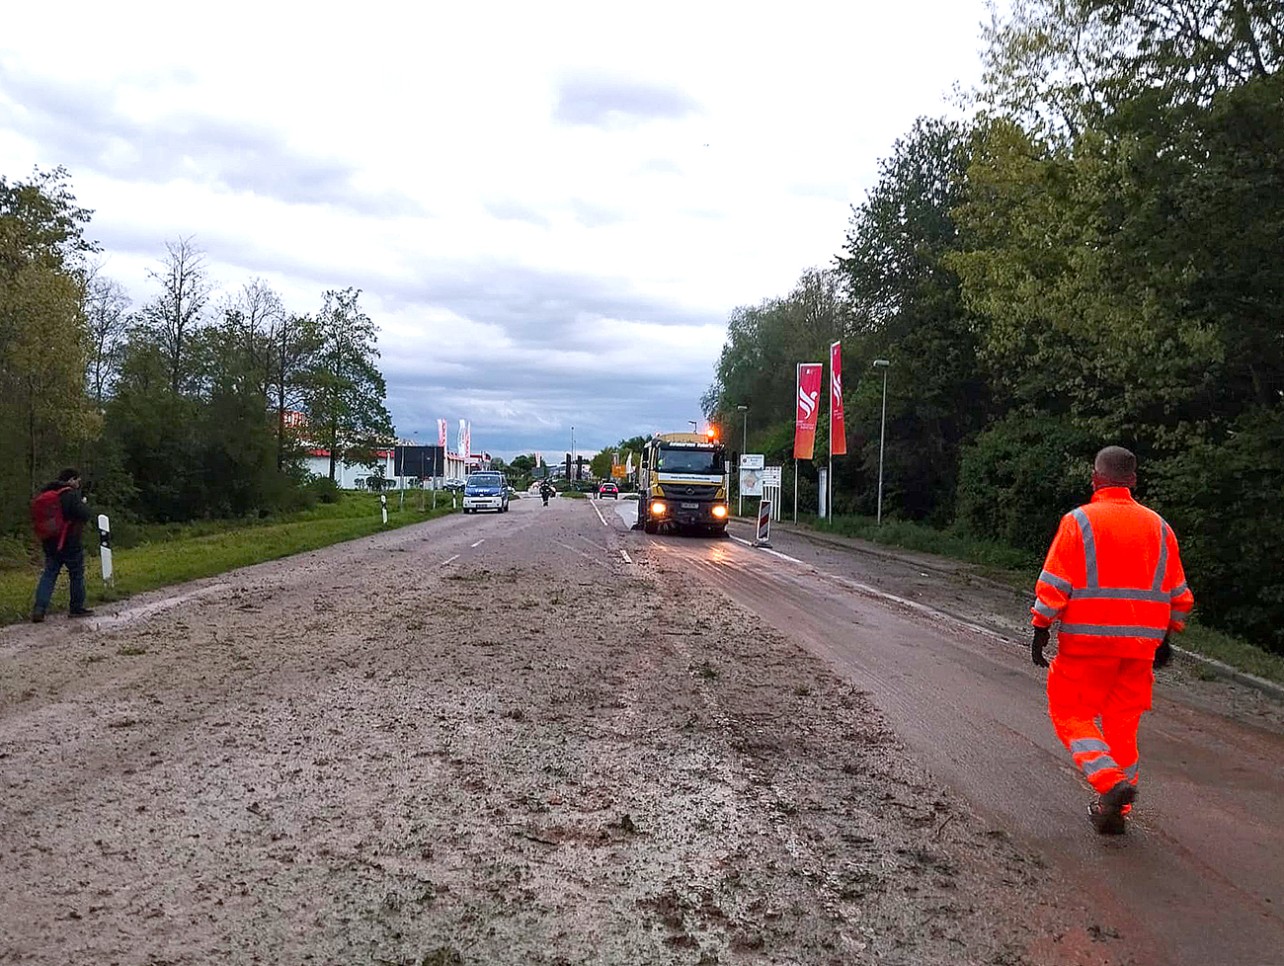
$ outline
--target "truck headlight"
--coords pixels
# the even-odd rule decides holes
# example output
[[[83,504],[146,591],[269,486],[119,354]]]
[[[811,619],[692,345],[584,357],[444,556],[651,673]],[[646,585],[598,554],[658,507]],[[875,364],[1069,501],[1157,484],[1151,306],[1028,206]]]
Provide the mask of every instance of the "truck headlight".
[[[661,516],[665,514],[667,510],[666,504],[661,501],[657,500],[650,503],[650,512],[652,515]]]
[[[723,505],[715,505],[712,509],[712,516],[720,520],[728,516],[728,508]]]

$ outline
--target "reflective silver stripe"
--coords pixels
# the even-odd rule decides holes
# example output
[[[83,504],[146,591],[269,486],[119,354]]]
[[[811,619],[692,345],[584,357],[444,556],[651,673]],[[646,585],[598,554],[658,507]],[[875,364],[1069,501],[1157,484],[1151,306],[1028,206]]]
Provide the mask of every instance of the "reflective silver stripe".
[[[1081,754],[1087,752],[1106,752],[1110,751],[1109,745],[1101,739],[1093,738],[1082,738],[1073,740],[1069,743],[1069,749],[1072,754]]]
[[[1169,592],[1169,597],[1173,600],[1188,591],[1188,582],[1183,582]]]
[[[1068,595],[1072,592],[1072,585],[1070,581],[1049,572],[1044,569],[1039,576],[1039,581],[1044,582]]]
[[[1084,552],[1086,575],[1086,588],[1095,588],[1099,586],[1095,541],[1090,521],[1085,511],[1080,507],[1072,511],[1072,515],[1078,522],[1081,534]]]
[[[1160,518],[1160,536],[1161,544],[1159,557],[1152,584],[1152,590],[1157,592],[1161,590],[1168,556],[1167,541],[1169,529],[1165,521]]]
[[[1033,605],[1032,609],[1039,614],[1049,619],[1054,619],[1059,611],[1041,601],[1036,600]]]
[[[1060,630],[1061,634],[1075,634],[1087,636],[1118,637],[1133,637],[1158,640],[1162,640],[1166,634],[1165,630],[1146,626],[1116,625],[1067,624],[1062,623]]]
[[[1131,780],[1137,778],[1139,774],[1139,762],[1135,762],[1135,763],[1123,769],[1123,771],[1126,777]]]
[[[1170,609],[1170,620],[1184,620],[1189,617],[1191,608],[1180,608],[1174,607]]]
[[[1074,596],[1074,600],[1136,600],[1167,603],[1171,600],[1169,595],[1161,591],[1132,589],[1128,588],[1097,588],[1092,590],[1079,591]]]
[[[1082,764],[1081,768],[1084,774],[1088,776],[1107,768],[1118,768],[1117,763],[1108,755],[1102,755],[1097,758],[1093,759]]]

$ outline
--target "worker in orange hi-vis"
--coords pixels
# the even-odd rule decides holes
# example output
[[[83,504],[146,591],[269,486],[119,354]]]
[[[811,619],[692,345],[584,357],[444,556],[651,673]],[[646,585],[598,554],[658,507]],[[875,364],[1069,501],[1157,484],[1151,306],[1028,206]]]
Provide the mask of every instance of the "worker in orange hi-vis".
[[[1141,715],[1151,707],[1154,673],[1171,660],[1170,635],[1181,631],[1194,603],[1187,585],[1174,531],[1158,514],[1134,500],[1130,491],[1136,484],[1136,457],[1127,449],[1111,445],[1098,452],[1094,464],[1092,501],[1063,516],[1036,584],[1036,600],[1031,609],[1034,631],[1030,654],[1035,666],[1049,667],[1044,655],[1053,622],[1059,620],[1058,645],[1047,679],[1048,708],[1055,731],[1098,796],[1089,806],[1089,819],[1100,834],[1122,834],[1137,791],[1139,768],[1137,733]]]

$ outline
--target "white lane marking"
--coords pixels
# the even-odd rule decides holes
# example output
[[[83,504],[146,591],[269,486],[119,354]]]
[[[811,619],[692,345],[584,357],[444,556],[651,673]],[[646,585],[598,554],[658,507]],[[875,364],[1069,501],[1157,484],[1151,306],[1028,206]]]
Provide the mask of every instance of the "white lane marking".
[[[133,606],[127,606],[112,614],[102,614],[89,621],[90,626],[108,628],[148,617],[192,600],[230,590],[230,585],[226,583],[217,583],[212,585],[144,604]]]
[[[825,572],[798,559],[768,548],[757,548],[786,561],[811,568],[816,575],[839,585],[866,595],[896,603],[928,616],[946,620],[975,632],[990,636],[1005,641],[1011,641],[1008,637],[992,629],[981,626],[960,617],[847,578]],[[752,548],[752,543],[732,535],[733,540]]]
[[[596,558],[575,547],[560,542],[558,545],[591,561],[597,562],[598,558]]]
[[[442,561],[438,566],[444,566],[459,558],[460,554],[456,554]]]
[[[803,561],[773,549],[764,547],[762,548],[755,548],[781,559],[800,565],[806,565]],[[752,542],[732,535],[732,539],[746,546],[753,548],[754,546]]]
[[[484,542],[485,538],[483,538],[470,545],[470,549],[475,548],[479,546]]]
[[[622,548],[620,548],[619,552],[626,563],[632,564],[633,562],[630,556],[627,551]]]
[[[608,526],[607,522],[598,508],[596,500],[591,500],[590,504],[599,518],[603,526]]]

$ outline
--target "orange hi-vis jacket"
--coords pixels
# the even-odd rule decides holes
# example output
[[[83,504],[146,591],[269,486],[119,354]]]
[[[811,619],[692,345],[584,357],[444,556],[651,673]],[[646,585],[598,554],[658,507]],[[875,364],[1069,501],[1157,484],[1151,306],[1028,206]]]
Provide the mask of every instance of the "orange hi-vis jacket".
[[[1036,585],[1036,600],[1031,609],[1033,626],[1046,628],[1059,618],[1058,654],[1150,659],[1168,631],[1181,631],[1195,601],[1184,576],[1175,533],[1158,514],[1136,502],[1127,487],[1103,487],[1095,492],[1091,502],[1068,513],[1062,519]]]

